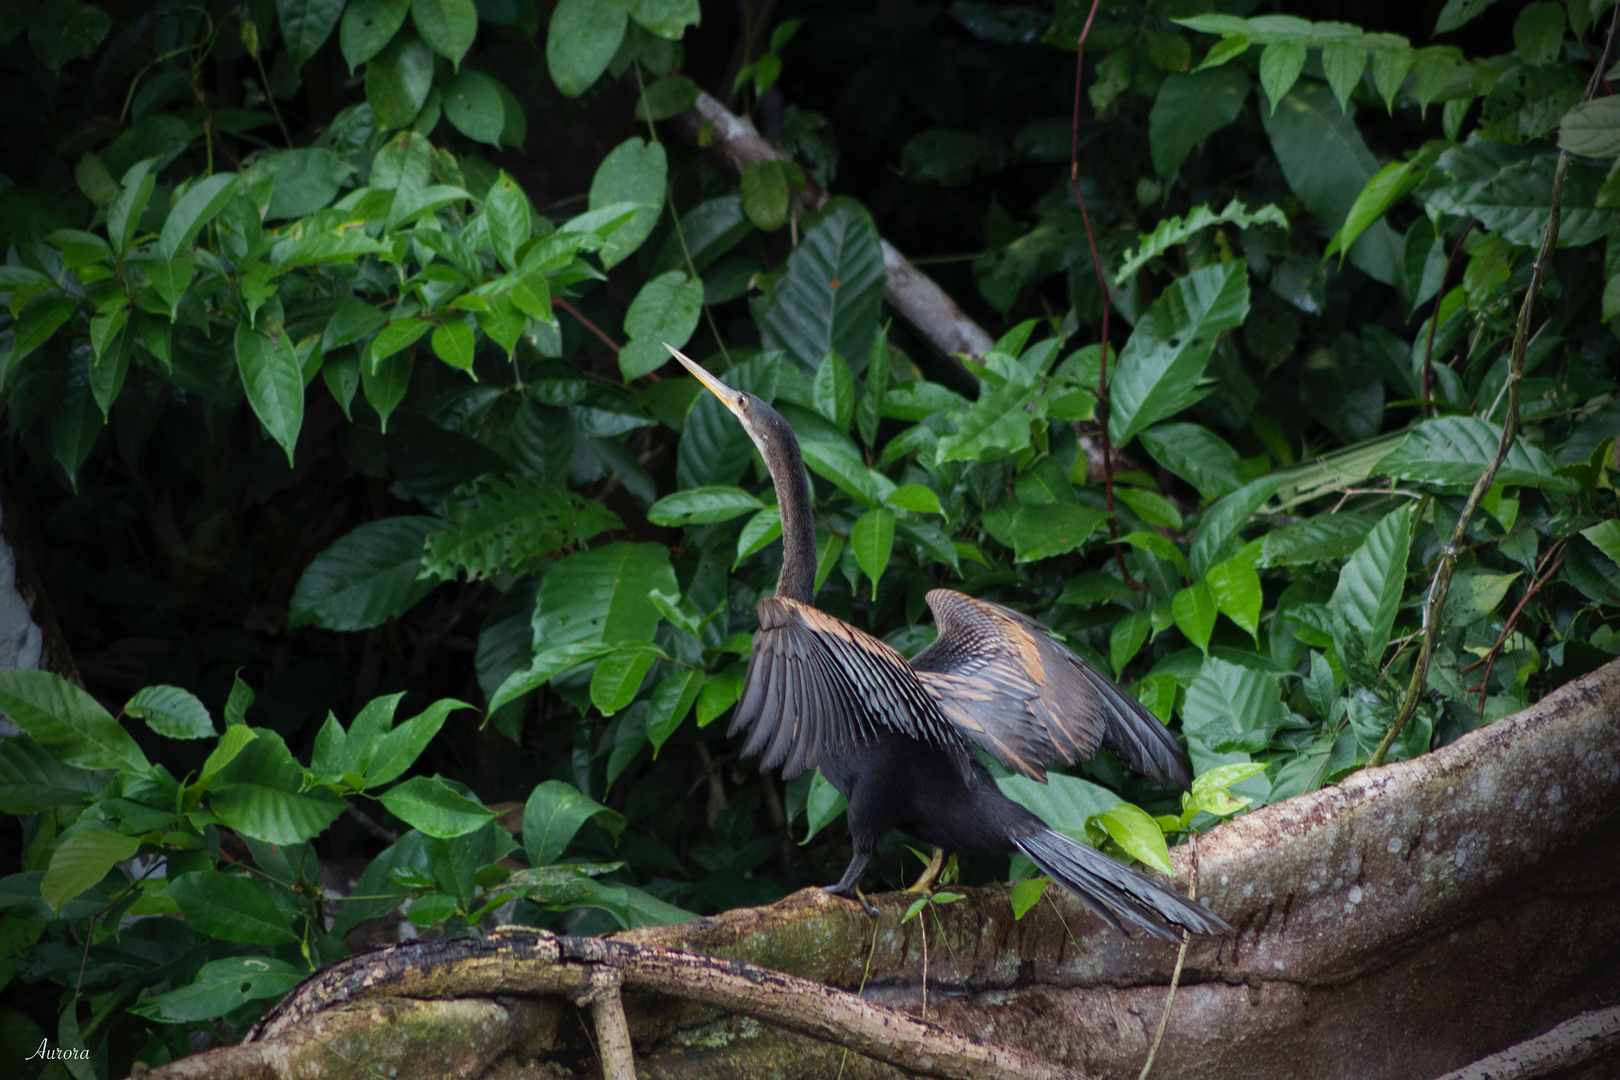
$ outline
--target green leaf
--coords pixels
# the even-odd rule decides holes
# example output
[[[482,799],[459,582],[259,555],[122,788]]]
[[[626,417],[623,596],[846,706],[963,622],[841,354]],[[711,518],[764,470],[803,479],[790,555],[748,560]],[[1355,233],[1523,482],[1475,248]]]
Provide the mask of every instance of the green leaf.
[[[1560,147],[1573,153],[1595,158],[1610,159],[1620,154],[1620,101],[1612,95],[1581,103],[1565,113],[1561,121],[1558,142]]]
[[[1188,73],[1175,73],[1166,77],[1157,94],[1149,118],[1149,141],[1155,170],[1163,177],[1174,177],[1190,152],[1208,136],[1232,123],[1239,115],[1249,91],[1249,76],[1236,66],[1214,68]]]
[[[767,159],[751,165],[743,171],[740,182],[740,194],[743,211],[751,222],[762,231],[773,232],[786,225],[791,212],[793,192],[805,188],[805,178],[801,169],[794,163],[775,159]]]
[[[1330,240],[1324,258],[1339,252],[1341,267],[1344,254],[1368,228],[1381,219],[1390,208],[1415,189],[1424,174],[1418,161],[1390,162],[1370,179],[1352,204],[1341,227]]]
[[[145,997],[129,1009],[132,1013],[164,1023],[193,1023],[226,1015],[251,1001],[280,997],[302,981],[304,974],[288,962],[264,956],[236,956],[205,963],[190,983],[165,993]]]
[[[450,712],[475,707],[456,699],[445,698],[435,702],[420,714],[383,734],[370,753],[370,760],[364,769],[366,785],[371,788],[388,783],[402,775],[419,757],[442,727]],[[358,717],[350,732],[351,739],[361,724]],[[397,705],[398,696],[391,700]],[[391,704],[387,710],[391,718]]]
[[[267,887],[245,876],[213,870],[205,870],[185,874],[173,880],[165,894],[176,903],[188,924],[198,932],[224,941],[271,946],[296,943],[299,939],[289,926],[287,914],[272,900]]]
[[[15,340],[9,358],[9,364],[13,366],[47,341],[63,325],[72,317],[77,308],[77,302],[70,297],[42,297],[24,309],[14,324]]]
[[[50,807],[84,805],[100,790],[113,773],[108,770],[90,770],[75,768],[59,761],[28,735],[19,734],[0,741],[0,813],[20,815],[36,812]]]
[[[216,734],[212,719],[203,703],[190,692],[176,686],[156,685],[146,687],[136,693],[124,707],[124,712],[131,717],[143,720],[158,734],[175,739],[189,739],[209,737]]]
[[[1211,566],[1204,577],[1214,598],[1217,608],[1258,642],[1258,627],[1263,598],[1261,582],[1251,560],[1231,559]]]
[[[707,486],[675,493],[660,500],[647,511],[648,520],[656,525],[672,527],[722,522],[762,508],[764,504],[754,495],[734,486]]]
[[[634,700],[646,676],[662,654],[658,649],[648,646],[623,646],[598,661],[590,685],[591,701],[603,715],[610,716],[625,708]]]
[[[1002,385],[987,389],[967,409],[951,414],[958,430],[939,439],[936,461],[940,463],[955,460],[982,461],[1005,457],[1030,445],[1031,425],[1044,419],[1043,408],[1046,403],[1039,386],[1010,380]]]
[[[699,727],[705,727],[739,700],[744,686],[744,664],[734,664],[723,671],[709,676],[704,683],[699,695],[696,707],[696,719]]]
[[[341,300],[325,327],[321,343],[322,352],[329,352],[354,343],[379,330],[388,323],[387,316],[384,312],[356,297],[350,296]]]
[[[628,308],[623,326],[631,341],[619,352],[619,365],[626,382],[645,375],[669,362],[671,358],[666,345],[678,348],[686,344],[698,326],[703,304],[703,283],[680,270],[671,270],[646,282]]]
[[[1101,786],[1079,778],[1052,772],[1045,783],[1016,775],[996,779],[1003,794],[1029,809],[1054,829],[1082,842],[1093,843],[1087,838],[1085,825],[1088,819],[1109,809],[1119,802],[1117,795]]]
[[[138,232],[139,223],[150,200],[156,178],[151,169],[157,159],[149,159],[133,165],[124,176],[119,194],[108,205],[107,225],[109,238],[115,251],[121,256],[129,251]]]
[[[656,142],[649,144],[637,136],[622,143],[609,153],[597,170],[590,189],[588,206],[592,212],[623,203],[640,204],[630,221],[610,234],[600,254],[604,267],[611,269],[641,246],[656,226],[662,209],[668,172],[667,156],[662,145]],[[553,19],[553,33],[564,8],[571,5],[572,0],[562,0]],[[613,6],[613,1],[585,0],[585,7],[593,4],[604,10]],[[547,42],[548,57],[554,44],[553,39]]]
[[[733,195],[707,200],[688,212],[681,220],[681,234],[669,236],[655,265],[658,271],[687,268],[686,256],[689,251],[692,265],[700,275],[752,231],[752,226],[742,211],[740,197]]]
[[[1366,645],[1368,655],[1376,661],[1381,656],[1388,641],[1404,588],[1409,545],[1410,507],[1403,506],[1382,518],[1343,567],[1329,605],[1336,617],[1335,636],[1339,638],[1341,626],[1347,623],[1360,631]]]
[[[1116,285],[1122,285],[1153,259],[1163,254],[1172,247],[1186,242],[1203,229],[1227,223],[1244,228],[1260,224],[1273,224],[1287,231],[1288,220],[1276,205],[1267,204],[1252,213],[1235,197],[1217,214],[1204,205],[1195,206],[1184,218],[1177,216],[1163,218],[1152,232],[1143,237],[1138,247],[1125,253],[1124,262],[1115,275]],[[1088,380],[1088,387],[1095,388],[1094,380]],[[1094,345],[1081,353],[1094,350]],[[1097,363],[1094,359],[1091,365],[1095,369]]]
[[[1202,425],[1191,423],[1158,424],[1140,433],[1141,444],[1159,464],[1191,484],[1206,498],[1218,498],[1242,487],[1243,481],[1239,472],[1239,455],[1228,443]]]
[[[1423,422],[1414,427],[1401,445],[1377,463],[1375,471],[1399,479],[1449,485],[1472,485],[1493,459],[1503,433],[1500,426],[1478,417],[1449,416]],[[1572,491],[1576,487],[1571,479],[1555,475],[1557,465],[1538,448],[1519,437],[1514,442],[1495,477],[1495,483],[1506,486],[1538,487],[1556,491]]]
[[[1274,41],[1265,45],[1262,51],[1259,70],[1261,85],[1271,105],[1271,112],[1275,112],[1277,104],[1293,87],[1302,71],[1306,57],[1306,45],[1299,41]]]
[[[1582,530],[1579,533],[1611,560],[1620,562],[1620,522],[1612,519]]]
[[[1447,0],[1437,19],[1434,33],[1438,35],[1460,28],[1494,4],[1497,0]]]
[[[684,76],[675,75],[661,78],[646,87],[643,97],[637,101],[633,115],[639,120],[661,120],[676,116],[693,107],[697,100],[699,89],[691,79]]]
[[[878,583],[889,562],[893,549],[895,520],[893,511],[886,506],[865,512],[854,524],[851,531],[851,544],[861,568],[872,580],[873,598],[876,598]]]
[[[505,107],[497,82],[485,72],[470,68],[455,75],[444,89],[442,104],[445,116],[460,132],[473,140],[495,146],[500,145],[505,122]],[[416,5],[419,9],[425,0],[416,0]],[[472,0],[464,0],[470,8]]]
[[[1303,565],[1346,558],[1365,540],[1375,523],[1375,519],[1365,515],[1349,513],[1326,513],[1294,521],[1266,535],[1258,565],[1265,567]]]
[[[57,844],[40,884],[41,898],[53,912],[60,913],[65,903],[100,882],[116,864],[134,856],[141,845],[139,839],[106,829],[90,828],[74,833]]]
[[[654,747],[654,755],[681,724],[693,708],[705,680],[705,672],[694,668],[681,668],[662,680],[653,692],[646,728],[647,737]]]
[[[406,127],[415,120],[431,89],[435,59],[433,50],[413,32],[405,31],[398,34],[366,65],[365,92],[379,128],[389,130]]]
[[[1145,610],[1137,610],[1129,613],[1115,622],[1110,634],[1109,657],[1116,679],[1122,675],[1124,669],[1140,650],[1146,640],[1151,628],[1151,614]]]
[[[209,791],[208,806],[224,824],[244,834],[271,844],[300,843],[320,834],[343,812],[346,803],[328,788],[319,786],[305,790],[305,772],[290,753],[280,735],[267,729],[253,729],[257,737],[246,743],[216,775]]]
[[[474,361],[475,333],[472,326],[462,319],[454,319],[435,328],[432,334],[431,342],[434,353],[446,364],[459,370],[470,372]]]
[[[618,517],[599,503],[587,501],[565,489],[515,473],[504,477],[484,475],[462,490],[464,497],[446,503],[440,511],[451,527],[428,537],[422,563],[424,571],[449,581],[464,573],[473,578],[492,578],[503,574],[531,572],[564,546],[581,543],[610,528],[621,526]]]
[[[504,680],[490,699],[488,711],[494,713],[505,705],[542,686],[558,675],[615,651],[618,645],[598,642],[574,642],[537,651],[534,655],[530,666],[512,671]]]
[[[783,349],[806,370],[815,371],[828,353],[849,357],[865,356],[878,332],[881,303],[886,281],[881,243],[872,222],[860,211],[850,205],[840,205],[809,230],[788,257],[786,273],[777,283],[770,302],[759,322],[766,347]]]
[[[626,29],[628,4],[622,0],[560,0],[552,14],[546,41],[546,62],[553,81],[565,97],[577,97],[584,93],[606,69],[619,47]]]
[[[1207,654],[1209,640],[1212,633],[1218,610],[1214,594],[1206,578],[1178,591],[1172,599],[1172,612],[1176,625],[1191,642]]]
[[[837,819],[847,808],[847,800],[819,770],[812,774],[806,797],[805,810],[808,828],[807,834],[800,844],[806,844],[823,828]]]
[[[411,13],[416,30],[434,51],[450,60],[457,70],[476,35],[478,11],[473,0],[412,0]]]
[[[1350,40],[1334,40],[1323,44],[1321,54],[1324,73],[1342,111],[1347,111],[1349,96],[1359,82],[1366,67],[1368,58],[1368,48],[1359,42]]]
[[[392,412],[403,399],[409,387],[414,358],[410,352],[404,355],[375,362],[368,357],[362,358],[359,364],[361,382],[366,400],[378,414],[382,432],[387,433],[387,421]]]
[[[426,539],[446,527],[439,518],[422,516],[395,516],[361,525],[316,556],[298,581],[289,604],[289,627],[311,624],[328,630],[350,631],[368,629],[408,610],[438,583],[431,578],[419,578]]]
[[[1016,921],[1022,919],[1041,899],[1050,879],[1043,876],[1021,880],[1013,884],[1010,893],[1010,902]]]
[[[530,237],[531,231],[529,203],[524,192],[503,170],[485,197],[484,216],[491,245],[498,257],[508,270],[517,270],[517,252]]]
[[[56,75],[69,60],[88,58],[105,37],[111,25],[110,16],[98,7],[68,0],[38,6],[33,15],[28,39],[36,56]],[[75,1072],[79,1080],[85,1080],[88,1074]],[[7,37],[16,31],[8,29]]]
[[[1164,528],[1179,530],[1183,527],[1182,517],[1171,502],[1155,491],[1121,485],[1115,488],[1116,497],[1123,502],[1147,524]]]
[[[536,868],[554,865],[585,821],[593,820],[616,836],[624,829],[624,816],[583,795],[573,786],[559,780],[549,780],[535,787],[526,803],[523,821],[523,844],[531,865]]]
[[[933,490],[921,484],[912,483],[903,485],[890,494],[885,500],[886,505],[909,511],[945,515],[938,496]]]
[[[1541,152],[1476,138],[1442,152],[1420,194],[1431,209],[1478,219],[1478,223],[1512,244],[1539,247],[1550,220],[1550,192],[1558,154],[1548,151]],[[1557,245],[1561,247],[1588,245],[1606,234],[1614,219],[1612,210],[1596,208],[1596,197],[1605,175],[1603,168],[1580,161],[1570,163],[1563,192]]]
[[[1515,47],[1521,63],[1528,65],[1550,64],[1560,59],[1565,29],[1565,10],[1562,4],[1546,2],[1529,3],[1520,11],[1513,28]]]
[[[246,746],[258,737],[254,730],[242,723],[228,725],[215,748],[206,759],[195,786],[200,790],[205,790],[210,787],[215,776],[235,759]]]
[[[668,549],[659,544],[617,542],[570,555],[559,561],[545,577],[538,598],[533,622],[536,651],[577,642],[650,642],[662,617],[648,594],[654,591],[677,595],[680,591],[669,559]]]
[[[340,25],[340,48],[351,72],[359,65],[376,56],[390,41],[403,24],[411,6],[410,0],[350,0]]]
[[[344,6],[344,0],[277,0],[276,6],[283,42],[294,70],[302,67],[322,46],[337,25]]]
[[[779,509],[773,506],[761,510],[748,520],[740,533],[737,545],[736,564],[740,564],[743,559],[763,549],[782,535],[782,525]]]
[[[1130,803],[1120,802],[1094,818],[1121,849],[1137,860],[1167,875],[1173,873],[1163,832],[1153,818],[1140,808]]]
[[[1288,715],[1274,676],[1206,655],[1197,675],[1188,686],[1182,710],[1183,728],[1194,748],[1194,764],[1201,770],[1208,768],[1199,760],[1207,754],[1252,753],[1265,748]],[[1263,798],[1266,788],[1263,781],[1250,781],[1245,790]]]
[[[1328,85],[1305,78],[1269,112],[1263,112],[1263,123],[1287,183],[1325,229],[1336,231],[1344,224],[1357,199],[1380,168],[1355,123],[1354,114],[1343,112]],[[1386,224],[1378,220],[1366,229],[1349,251],[1350,262],[1385,285],[1397,281],[1400,262],[1400,240]]]
[[[1249,310],[1248,274],[1245,260],[1233,260],[1200,269],[1173,282],[1141,317],[1119,358],[1119,365],[1111,381],[1110,435],[1120,447],[1141,431],[1183,409],[1202,396],[1197,386],[1220,332],[1241,324]]]
[[[89,769],[120,769],[141,774],[149,770],[150,764],[134,740],[102,706],[84,690],[57,675],[37,669],[0,670],[0,711],[60,762]]]
[[[202,227],[210,222],[224,207],[234,193],[236,173],[216,173],[197,182],[183,195],[170,212],[161,231],[156,250],[161,259],[168,260],[188,249]]]
[[[847,431],[853,418],[854,408],[854,384],[848,365],[836,352],[824,358],[814,378],[812,386],[813,398],[815,410],[841,431]]]
[[[1023,563],[1057,556],[1076,550],[1085,544],[1107,519],[1103,511],[1074,503],[1065,502],[1053,504],[1018,504],[1011,516],[1008,530],[1017,562]]]
[[[274,339],[254,329],[245,321],[237,324],[235,335],[235,354],[244,389],[255,414],[268,432],[283,448],[291,466],[303,417],[304,381],[297,355],[287,334],[281,331]]]
[[[371,343],[368,349],[367,363],[362,367],[375,367],[378,363],[411,345],[432,329],[432,325],[427,319],[405,318],[388,323]]]
[[[1285,482],[1286,476],[1274,474],[1253,481],[1237,491],[1224,497],[1202,514],[1189,549],[1189,567],[1192,575],[1201,575],[1209,565],[1224,558],[1236,541],[1239,530],[1244,526],[1249,516],[1259,510]]]
[[[442,839],[452,839],[476,831],[496,815],[482,805],[467,798],[436,777],[417,776],[395,786],[381,796],[381,802],[388,811],[426,835]]]
[[[274,184],[269,206],[264,215],[266,220],[304,217],[328,206],[337,195],[345,178],[356,170],[333,150],[321,146],[281,152],[265,160]]]
[[[698,25],[701,19],[701,11],[699,0],[632,0],[629,8],[631,17],[644,28],[661,37],[674,41],[681,38],[686,27]],[[771,48],[774,52],[778,47],[773,39]]]

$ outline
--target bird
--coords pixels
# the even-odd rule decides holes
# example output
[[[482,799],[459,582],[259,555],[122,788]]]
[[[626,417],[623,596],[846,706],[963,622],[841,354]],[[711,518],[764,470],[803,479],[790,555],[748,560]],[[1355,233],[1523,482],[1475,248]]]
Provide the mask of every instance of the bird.
[[[887,643],[815,607],[816,541],[809,486],[798,441],[788,421],[762,398],[727,385],[674,347],[668,351],[739,420],[767,466],[775,488],[782,526],[783,558],[775,594],[761,599],[749,665],[729,734],[746,736],[741,755],[760,758],[760,771],[781,768],[786,779],[815,768],[846,798],[853,853],[841,878],[826,891],[858,899],[869,915],[878,913],[859,887],[878,842],[895,828],[933,846],[933,858],[912,891],[927,891],[946,850],[1020,853],[1118,931],[1128,925],[1170,942],[1183,940],[1179,930],[1215,934],[1231,928],[1213,912],[1102,853],[1048,827],[1037,815],[1002,793],[975,747],[1016,773],[1045,782],[1047,764],[1090,759],[1101,745],[1154,781],[1190,787],[1189,768],[1179,743],[1152,714],[1029,617],[1012,609],[947,589],[934,589],[925,596],[938,628],[937,638],[909,661]]]

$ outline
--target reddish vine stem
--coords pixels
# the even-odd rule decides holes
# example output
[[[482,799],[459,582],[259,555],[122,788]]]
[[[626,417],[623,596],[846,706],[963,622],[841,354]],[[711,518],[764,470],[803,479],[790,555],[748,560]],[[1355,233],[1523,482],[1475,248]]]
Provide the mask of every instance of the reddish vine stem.
[[[1076,54],[1076,73],[1071,131],[1070,181],[1080,211],[1102,301],[1100,344],[1100,364],[1097,388],[1097,410],[1102,448],[1107,521],[1114,554],[1123,581],[1134,588],[1140,587],[1129,572],[1123,557],[1123,549],[1119,541],[1114,499],[1113,468],[1113,452],[1109,432],[1109,404],[1107,378],[1109,315],[1112,299],[1112,291],[1107,284],[1078,178],[1078,139],[1083,69],[1083,49],[1097,10],[1099,0],[1092,0],[1090,11],[1078,39]]]
[[[1483,721],[1489,681],[1495,662],[1507,640],[1511,637],[1517,619],[1532,598],[1538,591],[1564,563],[1564,554],[1559,554],[1539,577],[1532,582],[1509,616],[1497,640],[1485,659],[1485,670],[1479,688],[1478,712]]]
[[[1421,404],[1420,411],[1423,418],[1428,419],[1430,404],[1430,385],[1433,375],[1432,355],[1434,340],[1442,302],[1446,294],[1445,287],[1451,269],[1467,238],[1475,225],[1475,221],[1470,219],[1447,259],[1437,291],[1433,313],[1430,319],[1419,391]]]
[[[615,354],[622,348],[598,326],[565,300],[559,297],[552,297],[552,305],[568,313],[609,347]]]

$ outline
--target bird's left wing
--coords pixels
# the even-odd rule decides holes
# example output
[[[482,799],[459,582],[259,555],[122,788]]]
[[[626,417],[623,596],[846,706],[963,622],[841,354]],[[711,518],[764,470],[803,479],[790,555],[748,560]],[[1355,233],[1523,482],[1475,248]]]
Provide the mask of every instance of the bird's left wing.
[[[1187,787],[1191,779],[1179,744],[1147,709],[1059,642],[1039,623],[1015,611],[950,590],[936,589],[926,595],[938,627],[937,639],[910,662],[919,679],[936,696],[945,715],[968,736],[1010,768],[1032,778],[1045,780],[1044,764],[1090,759],[1101,744],[1114,751],[1129,767],[1157,781]]]
[[[761,770],[783,767],[784,777],[791,777],[887,730],[955,751],[967,752],[966,742],[900,654],[885,643],[809,605],[781,597],[770,597],[759,603],[760,629],[755,633],[747,679],[729,734],[749,733],[741,754],[762,757]]]

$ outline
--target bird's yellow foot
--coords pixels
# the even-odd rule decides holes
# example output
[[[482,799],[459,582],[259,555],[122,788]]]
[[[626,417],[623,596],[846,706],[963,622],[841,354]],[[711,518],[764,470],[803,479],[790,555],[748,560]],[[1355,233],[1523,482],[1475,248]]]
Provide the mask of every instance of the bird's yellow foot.
[[[915,882],[903,891],[910,893],[918,893],[927,894],[933,892],[933,886],[944,864],[945,854],[943,849],[936,846],[933,850],[929,862]]]

